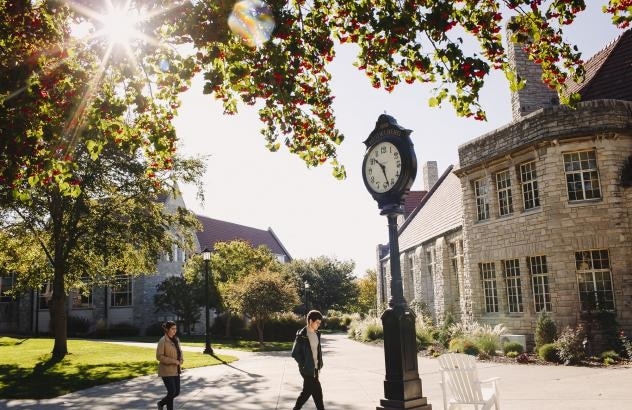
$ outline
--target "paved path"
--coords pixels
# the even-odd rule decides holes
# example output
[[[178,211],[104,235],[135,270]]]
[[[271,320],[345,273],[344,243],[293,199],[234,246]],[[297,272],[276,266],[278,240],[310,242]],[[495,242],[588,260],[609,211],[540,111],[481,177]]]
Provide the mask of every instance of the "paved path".
[[[482,378],[500,376],[501,406],[503,410],[585,410],[589,409],[632,410],[632,367],[610,369],[560,366],[508,365],[489,363],[478,363]],[[261,410],[291,409],[301,387],[301,379],[295,364],[287,352],[252,353],[218,350],[218,352],[240,356],[240,360],[230,364],[185,370],[182,377],[182,393],[176,400],[176,409]],[[384,359],[382,348],[351,341],[341,334],[324,334],[323,341],[325,367],[321,376],[326,406],[330,410],[373,410],[383,397]],[[155,409],[155,404],[164,394],[164,387],[158,376],[143,376],[135,379],[87,389],[53,399],[0,401],[0,409],[62,409],[66,408],[98,410],[113,409]],[[419,358],[420,375],[423,383],[423,392],[435,410],[443,409],[437,360]],[[302,409],[315,410],[311,399]]]

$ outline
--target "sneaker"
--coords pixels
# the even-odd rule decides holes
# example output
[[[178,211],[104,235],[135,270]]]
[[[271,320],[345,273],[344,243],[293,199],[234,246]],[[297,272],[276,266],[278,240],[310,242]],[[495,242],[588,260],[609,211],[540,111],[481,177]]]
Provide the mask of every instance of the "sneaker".
[[[159,401],[157,404],[157,408],[158,410],[162,410],[164,409],[164,405],[162,403],[161,405]]]

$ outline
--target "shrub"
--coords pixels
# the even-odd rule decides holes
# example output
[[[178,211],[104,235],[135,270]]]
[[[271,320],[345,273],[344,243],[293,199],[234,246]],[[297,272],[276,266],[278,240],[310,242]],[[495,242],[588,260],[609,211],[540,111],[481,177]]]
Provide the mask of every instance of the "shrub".
[[[448,350],[451,352],[463,352],[463,348],[465,343],[465,339],[460,337],[455,337],[457,338],[453,338],[449,341]]]
[[[472,341],[466,338],[461,337],[457,337],[450,340],[449,345],[449,351],[453,352],[464,353],[469,355],[478,356],[480,351],[479,347]]]
[[[620,361],[620,357],[618,353],[613,350],[609,350],[601,353],[600,356],[601,359],[605,365],[610,365],[616,363]]]
[[[362,336],[362,341],[373,341],[383,339],[384,335],[383,329],[381,321],[370,320],[365,327]]]
[[[365,319],[359,320],[354,320],[350,325],[348,329],[348,337],[357,340],[366,342],[367,341],[373,341],[383,339],[383,330],[381,320],[376,318],[366,317]]]
[[[505,356],[509,358],[516,358],[519,354],[518,352],[514,351],[509,351],[505,353]]]
[[[543,345],[538,348],[538,356],[542,359],[548,362],[559,362],[559,357],[557,347],[554,343],[548,343]]]
[[[622,329],[619,334],[619,339],[622,346],[629,360],[632,360],[632,344],[629,340],[625,334],[625,333]]]
[[[145,331],[145,335],[148,336],[161,336],[164,334],[164,330],[162,327],[162,323],[158,322],[155,322],[146,327]]]
[[[271,341],[290,341],[295,340],[296,332],[307,324],[304,319],[293,313],[281,313],[275,315],[265,322],[264,329],[265,339]],[[254,334],[256,335],[256,331],[254,322],[251,322],[250,326],[252,329]]]
[[[126,322],[123,322],[110,325],[108,332],[109,336],[114,338],[121,337],[128,337],[137,336],[139,333],[139,328],[130,323]]]
[[[420,328],[416,327],[416,343],[418,351],[424,349],[435,341],[432,336],[432,331],[427,328]]]
[[[230,324],[230,336],[238,338],[246,335],[248,331],[245,319],[240,315],[231,315]],[[216,317],[215,318],[211,326],[210,333],[216,337],[223,337],[226,333],[226,329],[228,314],[224,313]]]
[[[535,341],[536,350],[543,345],[552,343],[555,341],[557,334],[557,328],[554,321],[549,317],[545,311],[542,311],[538,317],[536,324],[535,333],[534,337]]]
[[[514,357],[524,352],[524,348],[523,348],[522,344],[521,344],[517,342],[508,342],[503,345],[503,351],[506,356],[509,356],[509,353],[516,353]]]
[[[86,317],[71,316],[71,315],[67,317],[67,335],[70,337],[84,336],[88,333],[90,326],[90,322]]]
[[[520,353],[516,358],[517,363],[523,364],[527,364],[531,362],[527,353]]]
[[[583,326],[578,325],[576,329],[567,326],[562,332],[556,342],[557,347],[560,360],[564,362],[565,365],[575,364],[582,360],[585,356],[584,346],[585,340],[585,336]]]
[[[482,333],[475,336],[474,344],[479,348],[480,352],[484,353],[489,356],[494,356],[499,348],[500,343],[497,335],[489,333]]]
[[[347,331],[350,325],[354,319],[360,320],[360,314],[350,314],[342,313],[338,311],[330,310],[325,318],[324,318],[322,327],[325,329],[337,331]]]

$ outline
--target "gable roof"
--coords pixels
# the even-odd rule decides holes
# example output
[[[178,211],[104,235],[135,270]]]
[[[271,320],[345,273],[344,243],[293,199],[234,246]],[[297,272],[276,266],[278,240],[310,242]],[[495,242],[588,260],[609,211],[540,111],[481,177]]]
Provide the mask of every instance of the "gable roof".
[[[436,237],[461,227],[463,218],[462,199],[462,193],[460,180],[452,171],[454,166],[450,166],[426,195],[419,206],[408,218],[399,230],[399,245],[400,253]]]
[[[632,29],[629,29],[602,50],[597,53],[584,64],[586,72],[582,83],[568,82],[567,93],[578,92],[581,96],[582,101],[601,99],[612,99],[632,101]]]
[[[201,249],[208,248],[213,249],[216,242],[226,242],[234,240],[242,240],[248,242],[251,246],[256,247],[263,245],[267,247],[273,254],[280,255],[285,255],[288,261],[292,259],[288,251],[282,244],[271,228],[264,230],[202,216],[196,215],[203,227],[203,230],[196,233]]]
[[[406,197],[403,205],[404,209],[404,218],[406,218],[416,209],[423,199],[428,192],[428,191],[423,190],[421,191],[410,191]]]

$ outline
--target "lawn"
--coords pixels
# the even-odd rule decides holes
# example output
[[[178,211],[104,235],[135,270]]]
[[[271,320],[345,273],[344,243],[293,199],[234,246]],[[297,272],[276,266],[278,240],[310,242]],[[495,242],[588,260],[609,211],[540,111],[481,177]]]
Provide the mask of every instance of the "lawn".
[[[70,353],[62,360],[57,362],[52,360],[51,352],[54,342],[52,338],[27,338],[23,339],[0,337],[0,399],[35,399],[55,397],[86,388],[145,375],[157,374],[157,363],[154,349],[105,343],[87,340],[68,340],[68,349]],[[238,360],[233,356],[217,355],[220,360],[212,356],[191,352],[184,352],[185,368],[208,366]]]
[[[220,339],[211,338],[211,345],[213,349],[228,349],[248,351],[253,352],[276,351],[287,351],[291,350],[293,344],[293,340],[289,341],[265,341],[263,346],[257,341],[252,340]],[[191,346],[203,348],[205,344],[204,336],[191,336],[177,334],[183,346]],[[156,343],[160,336],[135,336],[133,337],[126,337],[119,340],[138,342]],[[107,339],[111,341],[116,341],[120,339]]]

